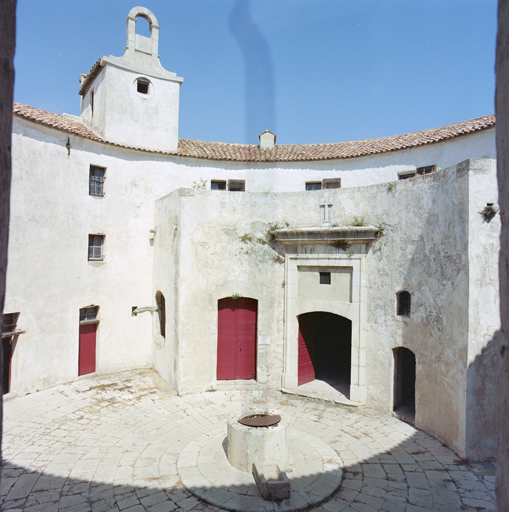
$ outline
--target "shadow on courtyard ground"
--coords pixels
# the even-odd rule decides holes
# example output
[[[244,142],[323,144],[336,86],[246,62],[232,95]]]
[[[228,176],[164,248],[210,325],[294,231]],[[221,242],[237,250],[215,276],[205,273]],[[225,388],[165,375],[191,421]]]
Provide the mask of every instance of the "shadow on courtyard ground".
[[[119,511],[135,512],[194,511],[216,512],[223,509],[204,503],[183,486],[177,467],[178,458],[186,446],[195,439],[219,428],[227,429],[225,419],[252,399],[253,391],[219,391],[181,397],[161,392],[154,384],[154,372],[140,371],[93,378],[7,401],[6,406],[4,451],[5,459],[0,496],[3,500],[2,510],[34,512]],[[342,458],[344,465],[343,481],[338,489],[321,503],[305,509],[333,512],[342,510],[399,512],[436,511],[440,512],[494,510],[494,465],[490,463],[465,463],[441,443],[430,436],[390,416],[383,416],[367,409],[356,409],[271,392],[269,397],[261,397],[288,417],[290,426],[327,444]],[[292,479],[293,487],[304,493],[320,493],[321,487],[314,481],[327,472],[312,470],[309,475]],[[225,496],[224,509],[235,508],[235,497],[230,491],[250,492],[242,487],[215,485],[210,490],[216,496]],[[285,503],[266,502],[264,507],[250,510],[286,510]]]
[[[392,450],[367,459],[351,466],[345,465],[343,481],[338,490],[322,502],[304,510],[326,510],[330,512],[344,510],[383,511],[465,511],[496,510],[494,499],[494,465],[490,463],[479,463],[469,464],[455,458],[447,448],[438,445],[434,451],[443,455],[432,456],[426,448],[418,449],[411,439]],[[153,486],[117,485],[106,482],[58,477],[6,463],[3,468],[2,491],[3,511],[21,510],[30,512],[77,511],[165,511],[216,511],[223,510],[198,499],[177,480],[172,488],[159,487],[155,477]],[[286,501],[273,504],[268,501],[266,510],[288,510]],[[214,489],[218,494],[229,489],[218,487]],[[292,486],[304,483],[292,480]]]

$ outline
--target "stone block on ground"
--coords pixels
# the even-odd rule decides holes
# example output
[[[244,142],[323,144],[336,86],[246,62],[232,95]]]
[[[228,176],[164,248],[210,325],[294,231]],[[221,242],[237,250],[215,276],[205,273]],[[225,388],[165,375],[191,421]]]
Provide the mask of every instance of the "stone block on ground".
[[[279,466],[274,463],[258,463],[254,462],[252,469],[254,478],[261,493],[264,499],[269,500],[275,500],[286,499],[290,497],[290,482],[285,472],[280,470]]]

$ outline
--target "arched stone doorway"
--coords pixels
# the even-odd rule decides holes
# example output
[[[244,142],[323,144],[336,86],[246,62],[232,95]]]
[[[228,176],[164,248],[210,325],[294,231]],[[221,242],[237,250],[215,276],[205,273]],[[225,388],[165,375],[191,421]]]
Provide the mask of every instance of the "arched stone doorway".
[[[344,394],[349,397],[351,373],[352,322],[348,319],[332,313],[322,312],[304,313],[298,316],[299,330],[298,373],[298,386],[316,379],[324,381]]]
[[[415,393],[416,371],[416,363],[415,354],[409,349],[403,347],[393,348],[394,364],[394,398],[393,409],[396,414],[404,419],[414,421],[415,417]]]

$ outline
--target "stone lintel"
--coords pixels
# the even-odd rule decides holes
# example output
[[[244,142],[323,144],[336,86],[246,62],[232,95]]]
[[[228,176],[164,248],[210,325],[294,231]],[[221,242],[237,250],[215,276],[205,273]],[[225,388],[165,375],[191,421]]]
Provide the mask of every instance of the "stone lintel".
[[[336,241],[346,241],[352,244],[366,244],[376,239],[379,228],[372,226],[348,226],[344,227],[323,227],[301,228],[286,228],[274,231],[277,242],[285,244],[327,244]]]

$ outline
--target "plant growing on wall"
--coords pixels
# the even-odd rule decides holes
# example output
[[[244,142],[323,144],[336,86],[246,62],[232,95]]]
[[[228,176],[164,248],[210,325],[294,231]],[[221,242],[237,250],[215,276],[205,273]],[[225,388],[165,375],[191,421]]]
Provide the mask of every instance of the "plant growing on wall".
[[[266,233],[266,238],[268,243],[275,243],[276,239],[275,231],[282,229],[289,226],[288,222],[284,221],[284,223],[274,222],[269,223],[269,226]]]
[[[364,226],[365,224],[365,222],[364,217],[354,217],[354,219],[352,223],[352,226]]]
[[[198,190],[205,190],[207,186],[207,180],[201,178],[197,181],[193,181],[193,189]]]
[[[389,183],[387,186],[388,191],[392,191],[395,190],[396,186],[396,184],[394,183]]]
[[[486,222],[490,222],[494,217],[498,211],[498,207],[494,206],[494,204],[492,203],[487,203],[487,205],[478,213],[484,218],[482,219]]]
[[[330,242],[328,245],[337,249],[346,250],[351,246],[351,242],[350,244],[347,240],[337,240]]]
[[[380,224],[375,227],[377,227],[377,231],[375,234],[375,236],[377,239],[382,237],[384,235],[385,231],[385,226],[384,224]]]
[[[253,236],[249,233],[246,233],[241,236],[239,236],[239,240],[243,242],[243,243],[247,243],[252,241],[253,240]]]

